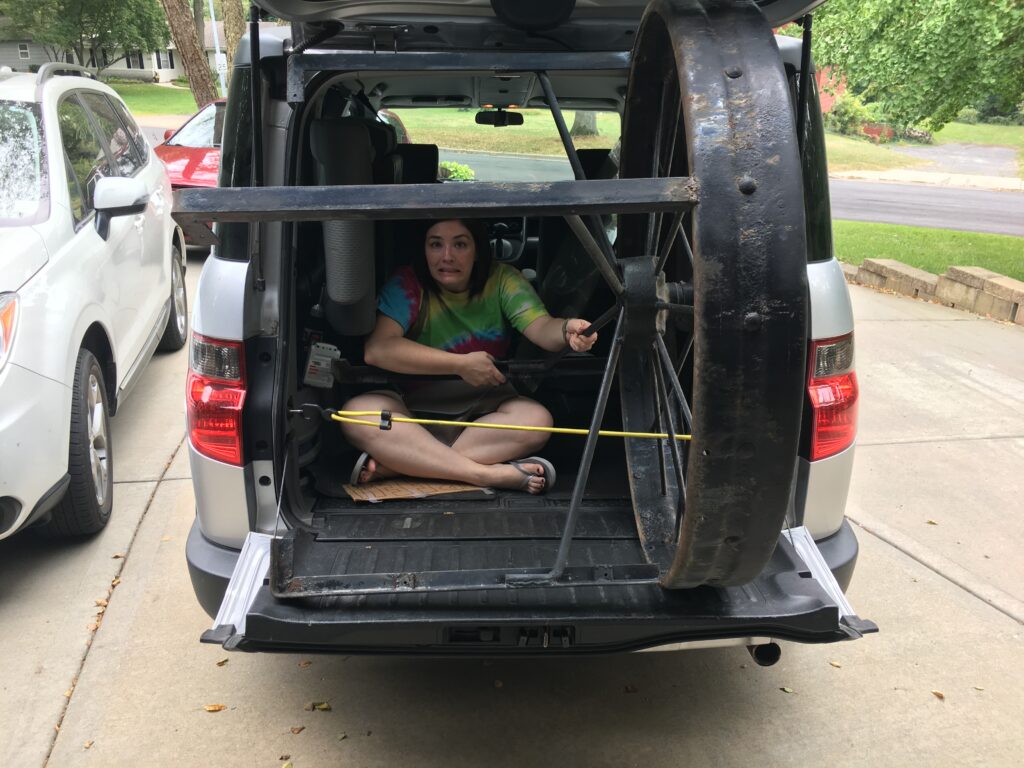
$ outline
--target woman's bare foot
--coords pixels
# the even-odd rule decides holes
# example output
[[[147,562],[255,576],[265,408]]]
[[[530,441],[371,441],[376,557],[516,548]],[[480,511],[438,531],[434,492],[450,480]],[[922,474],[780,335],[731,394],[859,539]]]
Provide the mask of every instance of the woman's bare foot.
[[[497,477],[489,483],[494,487],[512,490],[524,490],[534,495],[542,493],[546,488],[545,469],[542,465],[532,462],[526,463],[520,462],[516,464],[500,464],[492,465],[491,469],[495,471]]]
[[[369,457],[358,476],[358,483],[359,485],[377,480],[381,480],[396,477],[397,473],[380,464],[373,458]]]

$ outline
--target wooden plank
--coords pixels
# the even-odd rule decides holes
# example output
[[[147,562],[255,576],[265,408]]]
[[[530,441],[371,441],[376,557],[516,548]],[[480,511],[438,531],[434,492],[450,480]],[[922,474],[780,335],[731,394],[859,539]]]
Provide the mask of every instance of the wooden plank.
[[[429,184],[187,189],[174,191],[173,216],[195,244],[215,244],[217,240],[206,224],[213,222],[436,219],[466,217],[549,216],[676,211],[697,203],[697,184],[688,177],[671,178],[509,183],[491,182]]]

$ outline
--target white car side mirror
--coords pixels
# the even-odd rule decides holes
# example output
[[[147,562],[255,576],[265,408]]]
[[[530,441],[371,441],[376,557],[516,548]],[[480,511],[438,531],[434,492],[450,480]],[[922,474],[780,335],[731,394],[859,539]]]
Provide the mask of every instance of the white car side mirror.
[[[137,178],[119,177],[104,177],[97,181],[94,193],[94,207],[97,213],[96,220],[97,232],[105,241],[109,233],[109,222],[112,217],[143,213],[149,200],[149,195],[143,181]]]

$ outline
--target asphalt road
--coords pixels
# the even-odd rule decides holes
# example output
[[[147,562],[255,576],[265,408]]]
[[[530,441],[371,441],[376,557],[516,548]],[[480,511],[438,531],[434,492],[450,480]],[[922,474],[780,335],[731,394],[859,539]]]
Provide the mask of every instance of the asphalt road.
[[[854,286],[851,290],[856,315],[861,399],[859,447],[847,510],[863,547],[849,596],[858,613],[879,623],[880,634],[829,647],[785,644],[781,662],[759,669],[740,648],[588,659],[495,661],[230,654],[197,641],[210,621],[194,601],[184,561],[184,541],[193,516],[193,499],[183,444],[183,386],[187,352],[157,356],[112,425],[116,456],[113,522],[91,541],[45,542],[25,534],[0,542],[0,754],[16,766],[337,766],[674,766],[1018,766],[1024,749],[1024,674],[1020,662],[1024,632],[1024,518],[1019,513],[1024,483],[1024,328]],[[188,285],[193,292],[201,261],[189,261]],[[311,702],[329,702],[330,711],[312,711]]]
[[[923,185],[880,183],[834,179],[829,182],[833,218],[1024,236],[1024,194],[967,189],[956,189]],[[442,159],[453,160],[473,167],[480,181],[526,180],[535,181],[553,181],[573,178],[568,161],[563,159],[455,152],[443,150]]]

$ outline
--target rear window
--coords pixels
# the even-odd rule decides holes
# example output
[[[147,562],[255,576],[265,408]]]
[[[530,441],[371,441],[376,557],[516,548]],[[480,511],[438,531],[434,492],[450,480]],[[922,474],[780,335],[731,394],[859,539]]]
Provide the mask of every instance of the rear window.
[[[42,138],[41,123],[38,105],[26,102],[0,101],[0,226],[24,226],[44,220],[48,214],[48,191],[44,143]]]
[[[498,127],[476,124],[477,108],[399,108],[389,107],[389,115],[400,120],[410,143],[439,145],[440,179],[447,181],[549,181],[572,180],[573,173],[550,111],[541,109],[514,110],[523,117],[523,124]],[[620,116],[615,112],[589,112],[578,121],[576,112],[567,109],[564,114],[567,125],[579,131],[581,125],[593,126],[594,134],[573,136],[575,147],[583,151],[581,159],[590,177],[608,176],[613,169],[598,168],[618,141],[621,129]]]

